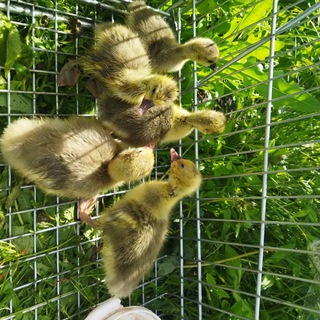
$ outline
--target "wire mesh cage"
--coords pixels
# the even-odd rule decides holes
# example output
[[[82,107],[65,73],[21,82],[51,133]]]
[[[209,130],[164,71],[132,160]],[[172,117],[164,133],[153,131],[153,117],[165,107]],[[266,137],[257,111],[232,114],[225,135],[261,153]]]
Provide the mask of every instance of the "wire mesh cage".
[[[190,61],[175,76],[179,81],[181,105],[188,110],[217,109],[228,115],[227,129],[221,135],[205,135],[196,131],[178,143],[160,146],[156,151],[156,164],[150,179],[164,178],[170,163],[168,149],[173,146],[186,158],[195,161],[203,176],[203,184],[196,194],[180,202],[171,215],[170,233],[163,249],[152,270],[124,304],[145,306],[165,319],[320,319],[319,208],[320,204],[319,147],[320,83],[319,60],[320,50],[319,3],[312,1],[173,0],[162,2],[156,0],[147,2],[166,18],[175,30],[181,44],[196,36],[213,38],[220,50],[218,68],[214,71]],[[91,309],[109,297],[103,278],[100,234],[89,227],[80,223],[77,202],[47,195],[30,182],[20,183],[19,177],[1,159],[0,194],[1,205],[0,256],[0,319],[84,319]],[[0,113],[1,133],[7,124],[22,116],[68,117],[73,114],[90,117],[96,115],[96,101],[87,90],[83,79],[71,88],[57,87],[57,74],[67,61],[83,54],[94,42],[93,30],[100,21],[123,22],[126,14],[127,1],[62,0],[12,1],[7,0],[0,3]],[[99,196],[94,214],[98,216],[103,208],[117,201],[132,185],[127,185]]]

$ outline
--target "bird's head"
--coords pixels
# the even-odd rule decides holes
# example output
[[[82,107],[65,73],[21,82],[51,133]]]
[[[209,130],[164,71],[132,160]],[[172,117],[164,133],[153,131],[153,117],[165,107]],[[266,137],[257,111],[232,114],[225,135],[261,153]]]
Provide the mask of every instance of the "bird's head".
[[[191,46],[191,50],[193,53],[193,59],[197,61],[199,64],[210,67],[213,70],[217,69],[216,68],[216,62],[218,61],[219,57],[219,50],[215,42],[208,38],[195,38],[190,41]]]
[[[180,190],[180,193],[187,195],[193,192],[200,187],[202,180],[201,174],[193,162],[181,158],[177,152],[172,148],[170,151],[171,161],[171,165],[169,177],[170,182],[175,186],[177,190]]]
[[[178,87],[176,81],[169,77],[165,75],[153,75],[148,78],[146,85],[146,92],[145,99],[152,100],[155,105],[161,105],[169,103],[173,103],[178,97]]]
[[[109,163],[108,168],[108,173],[114,180],[128,182],[138,180],[150,174],[153,168],[154,164],[154,155],[152,147],[142,147],[138,148],[125,149],[121,152]]]

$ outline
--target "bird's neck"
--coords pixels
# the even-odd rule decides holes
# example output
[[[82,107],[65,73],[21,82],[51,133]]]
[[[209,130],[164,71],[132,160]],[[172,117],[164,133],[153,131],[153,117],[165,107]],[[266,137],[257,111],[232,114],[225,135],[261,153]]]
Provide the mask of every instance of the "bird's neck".
[[[158,197],[156,208],[154,208],[155,214],[154,212],[155,216],[159,219],[161,216],[164,220],[168,218],[168,214],[182,197],[180,193],[180,190],[173,184],[171,184],[168,180],[167,182],[163,182],[164,186],[161,191],[157,190],[157,199]]]
[[[173,121],[172,126],[168,132],[166,134],[162,140],[162,142],[177,141],[175,140],[181,139],[188,135],[193,129],[193,127],[189,124],[188,119],[190,113],[186,110],[183,108],[177,106],[173,108]]]
[[[138,73],[137,70],[128,68],[126,67],[123,68],[121,77],[123,78],[122,80],[125,84],[132,83],[137,85],[142,81],[150,77],[150,74],[151,70],[149,66],[145,66],[144,68],[141,67]]]
[[[198,56],[197,53],[194,48],[194,43],[193,38],[185,43],[180,45],[179,48],[179,52],[180,56],[187,60],[194,60],[194,61],[198,60]]]
[[[170,55],[170,59],[176,60],[180,62],[181,60],[184,63],[189,60],[190,60],[190,47],[185,44],[176,44],[170,48],[171,53]]]
[[[190,194],[190,188],[183,186],[179,183],[179,181],[173,178],[169,178],[168,182],[167,183],[167,192],[168,192],[167,196],[176,202],[180,200],[187,195]]]

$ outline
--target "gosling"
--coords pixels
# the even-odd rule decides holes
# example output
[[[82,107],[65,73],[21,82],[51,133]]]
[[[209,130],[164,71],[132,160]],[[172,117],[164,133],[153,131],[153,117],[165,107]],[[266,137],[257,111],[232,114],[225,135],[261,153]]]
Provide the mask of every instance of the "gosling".
[[[96,222],[96,227],[102,230],[103,245],[102,254],[104,260],[105,274],[105,280],[110,294],[119,298],[126,297],[131,293],[151,267],[154,261],[157,257],[168,232],[169,218],[171,211],[178,201],[194,192],[200,187],[202,180],[201,174],[193,163],[188,160],[181,159],[175,150],[171,148],[171,168],[168,181],[152,181],[138,186],[127,193],[118,203],[104,211],[101,216]]]
[[[102,91],[107,90],[116,97],[126,102],[140,105],[144,99],[152,100],[154,103],[161,104],[173,102],[178,98],[178,87],[176,81],[169,76],[158,74],[152,74],[149,57],[137,33],[122,24],[105,23],[97,27],[96,32],[96,43],[92,50],[85,55],[79,58],[77,62],[69,62],[60,72],[59,78],[61,85],[73,84],[77,81],[78,75],[77,65],[81,66],[82,69],[86,75],[90,75],[89,88],[94,87],[93,91],[89,90],[96,96],[100,96]]]
[[[226,125],[226,117],[222,112],[211,110],[203,110],[190,112],[176,104],[155,105],[150,101],[146,100],[140,105],[136,105],[122,102],[121,100],[109,94],[106,93],[98,99],[98,118],[102,123],[114,136],[129,146],[136,147],[148,145],[155,147],[163,143],[177,141],[189,135],[195,128],[205,134],[214,134],[223,132]]]
[[[138,33],[147,51],[151,61],[152,69],[157,72],[175,72],[181,70],[185,63],[190,60],[196,61],[203,66],[207,66],[214,70],[216,69],[216,63],[219,57],[219,50],[215,42],[208,38],[204,38],[200,37],[190,40],[183,44],[179,44],[174,33],[167,22],[157,13],[148,7],[144,1],[139,0],[133,2],[128,5],[128,9],[129,13],[126,20],[126,24],[133,30]]]
[[[121,143],[112,138],[98,120],[79,117],[72,117],[68,119],[49,118],[33,119],[21,118],[10,124],[5,130],[0,139],[0,147],[4,160],[22,177],[28,181],[33,182],[46,193],[74,199],[80,198],[79,210],[81,219],[92,210],[96,196],[102,191],[118,186],[123,183],[138,180],[151,173],[154,163],[153,150],[149,148],[123,149]]]

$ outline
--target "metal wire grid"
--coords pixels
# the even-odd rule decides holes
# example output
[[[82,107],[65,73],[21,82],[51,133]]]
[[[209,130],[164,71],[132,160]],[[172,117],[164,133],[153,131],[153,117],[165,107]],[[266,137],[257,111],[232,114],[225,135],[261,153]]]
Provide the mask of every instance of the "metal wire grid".
[[[233,136],[249,132],[260,135],[263,141],[248,150],[232,150],[216,156],[204,156],[205,144],[213,139],[200,138],[196,131],[194,151],[199,164],[210,160],[214,162],[227,159],[233,159],[246,155],[259,155],[259,169],[247,168],[241,173],[227,173],[212,172],[218,176],[205,177],[205,182],[201,189],[221,188],[221,181],[238,180],[243,182],[247,178],[253,182],[255,176],[261,177],[259,195],[252,195],[238,198],[241,192],[225,188],[224,192],[211,192],[216,195],[212,197],[202,197],[207,192],[197,193],[192,217],[186,218],[183,204],[180,205],[180,235],[174,239],[180,240],[180,294],[166,293],[174,299],[180,300],[181,319],[268,319],[269,305],[285,306],[281,311],[281,317],[288,315],[305,319],[319,319],[319,299],[313,297],[313,305],[308,299],[318,291],[319,279],[286,272],[275,266],[269,267],[271,253],[284,257],[290,254],[299,260],[303,255],[307,264],[301,264],[298,268],[309,268],[311,273],[318,272],[312,264],[314,253],[306,246],[292,245],[281,245],[281,237],[270,240],[264,231],[277,226],[285,232],[293,232],[286,226],[295,226],[307,233],[313,228],[318,229],[319,223],[317,219],[312,223],[308,219],[299,222],[289,216],[279,219],[273,218],[270,209],[276,204],[282,206],[287,200],[294,201],[312,200],[317,213],[319,208],[319,194],[306,194],[289,188],[284,192],[274,192],[272,183],[281,174],[301,172],[312,181],[320,165],[316,160],[309,167],[302,167],[293,163],[274,169],[272,152],[307,148],[320,142],[316,134],[319,112],[311,112],[307,114],[298,114],[293,111],[291,116],[285,119],[271,106],[289,97],[296,97],[304,92],[313,94],[319,91],[319,84],[311,88],[280,95],[276,91],[274,82],[280,79],[286,79],[296,72],[309,68],[318,68],[319,59],[312,60],[312,65],[289,69],[284,75],[277,73],[277,59],[296,53],[299,49],[319,44],[319,36],[304,43],[294,43],[289,51],[275,50],[276,40],[289,30],[298,28],[307,22],[318,29],[319,3],[309,4],[304,12],[282,25],[277,22],[277,18],[304,1],[293,2],[278,10],[278,2],[274,0],[272,12],[262,19],[237,30],[237,35],[267,21],[271,21],[271,27],[263,38],[250,45],[244,44],[241,49],[228,56],[221,52],[221,59],[227,63],[221,63],[217,71],[197,79],[199,70],[194,64],[193,75],[193,84],[183,90],[183,95],[193,91],[195,109],[202,104],[197,99],[197,90],[211,81],[226,80],[231,76],[253,68],[261,64],[268,64],[269,75],[264,81],[258,80],[232,92],[233,96],[240,92],[246,92],[255,87],[267,84],[266,100],[232,111],[231,119],[236,114],[254,111],[258,117],[260,112],[266,113],[263,122],[256,121],[254,126],[240,127],[219,137],[227,140]],[[203,212],[206,202],[219,203],[238,200],[254,204],[260,210],[255,217],[233,218],[222,217],[217,214],[218,218],[206,217]],[[253,242],[238,239],[226,240],[206,234],[206,223],[219,225],[222,230],[227,223],[237,226],[242,226],[248,223],[252,229],[260,228],[260,237]],[[246,276],[254,278],[255,287],[250,288],[240,285],[229,286],[224,283],[222,277],[220,283],[205,277],[207,266],[214,266],[215,270],[224,270],[228,269]],[[299,126],[314,121],[313,132],[308,137],[290,136],[279,145],[274,145],[273,129],[295,123]],[[217,307],[217,303],[210,299],[208,291],[226,290],[223,294],[238,296],[247,301],[254,301],[254,312],[246,308],[246,304],[242,302],[241,310]],[[296,301],[288,300],[285,293],[282,297],[276,295],[265,283],[276,279],[285,284],[284,291],[290,291],[289,281],[310,287],[309,291],[300,296]],[[213,260],[205,258],[203,253],[209,245],[213,251],[230,247],[239,253],[240,265],[229,263],[232,258]],[[247,65],[239,69],[229,68],[266,43],[270,43],[268,57]],[[197,26],[202,17],[196,16],[196,5],[193,1],[192,6],[193,36],[206,36],[209,29],[204,33],[197,33]],[[186,257],[185,250],[191,242],[196,248],[194,260]],[[261,2],[255,2],[240,9],[237,14],[243,15]],[[186,227],[189,223],[196,229],[192,237],[186,235]],[[180,16],[189,11],[191,5],[182,8],[177,15]],[[189,267],[194,269],[194,275],[186,274]],[[190,313],[190,305],[194,305],[196,311]],[[319,156],[319,151],[315,151],[313,161]],[[279,313],[271,319],[280,318]],[[220,227],[212,228],[216,233]],[[219,294],[212,296],[220,300]],[[223,47],[223,40],[217,44]],[[230,207],[222,205],[226,211]],[[295,309],[301,313],[290,312]],[[219,271],[215,275],[219,280]],[[178,30],[182,24],[178,22]],[[228,71],[223,75],[223,69]],[[236,184],[241,188],[241,182]],[[217,6],[211,10],[218,10]],[[252,257],[246,261],[247,256]]]
[[[89,304],[85,302],[86,298],[81,292],[83,268],[101,270],[101,259],[99,255],[100,240],[97,235],[82,237],[84,231],[79,222],[74,201],[64,201],[60,198],[46,197],[32,184],[21,187],[21,192],[15,204],[9,208],[3,225],[4,233],[1,240],[1,250],[13,249],[11,255],[16,255],[16,259],[2,260],[1,307],[1,319],[59,319],[84,318],[88,311]],[[101,18],[101,12],[107,13],[105,19],[112,20],[114,12],[122,12],[107,4],[99,4],[95,1],[85,1],[74,4],[73,11],[63,11],[57,2],[44,2],[40,5],[21,1],[8,1],[0,4],[0,8],[12,23],[22,29],[31,27],[30,45],[32,52],[32,88],[14,90],[11,86],[11,71],[8,75],[7,89],[0,90],[1,94],[6,96],[7,111],[1,109],[1,117],[9,123],[19,116],[67,116],[71,114],[87,115],[95,113],[95,103],[91,96],[86,96],[84,88],[77,85],[69,91],[57,87],[56,79],[61,66],[60,59],[75,58],[83,48],[79,45],[79,41],[92,41],[92,25]],[[106,299],[107,295],[102,283],[98,279],[86,281],[85,288],[90,294],[89,300],[94,300],[98,303]],[[29,95],[27,110],[22,113],[12,108],[18,100],[16,95]],[[64,24],[77,23],[80,22],[83,34],[70,38],[70,29],[61,27]],[[3,165],[4,178],[7,174],[7,185],[2,191],[12,190],[15,184],[11,170],[5,171],[7,167]],[[74,52],[65,52],[61,41],[72,41]],[[90,16],[81,15],[81,5],[86,6]],[[106,196],[115,197],[124,191],[115,191]],[[48,77],[47,82],[55,85],[47,88],[43,77]],[[38,61],[42,54],[45,67]],[[45,47],[44,42],[51,43],[51,48]],[[84,260],[89,264],[89,268],[83,265]],[[33,201],[27,198],[33,193]],[[82,92],[82,103],[78,102]],[[92,255],[83,260],[87,253]],[[66,219],[66,214],[70,214],[70,219]],[[68,104],[69,108],[64,108],[64,104]],[[88,106],[85,110],[83,104]],[[99,272],[94,274],[99,277]],[[41,82],[42,88],[38,88]]]
[[[205,163],[219,163],[231,159],[256,156],[259,164],[256,168],[245,167],[244,171],[219,174],[219,170],[206,175],[201,190],[193,197],[180,203],[178,212],[174,213],[172,232],[167,247],[179,241],[179,251],[175,253],[179,261],[178,267],[168,276],[162,276],[158,271],[163,263],[174,256],[167,254],[160,257],[156,263],[153,276],[146,279],[128,303],[141,304],[159,313],[165,319],[267,319],[268,303],[286,306],[288,311],[294,309],[304,309],[316,318],[320,313],[316,305],[305,305],[305,300],[294,301],[286,300],[285,295],[278,297],[266,289],[265,280],[272,279],[285,283],[291,281],[318,287],[318,278],[296,276],[269,267],[270,253],[290,253],[298,259],[302,254],[307,261],[312,252],[303,246],[287,247],[280,241],[266,239],[265,230],[275,227],[288,233],[293,225],[307,232],[311,228],[319,228],[319,222],[293,221],[287,216],[282,219],[273,219],[268,209],[289,199],[293,201],[316,200],[320,197],[316,194],[309,195],[288,189],[275,194],[272,181],[285,173],[305,172],[311,179],[318,167],[316,162],[308,167],[299,167],[289,159],[286,164],[275,168],[270,165],[272,152],[306,148],[306,145],[319,144],[319,139],[300,137],[288,138],[286,144],[272,145],[272,133],[274,128],[315,121],[320,113],[295,114],[288,118],[283,118],[272,110],[271,105],[283,99],[296,96],[297,92],[283,96],[273,96],[273,81],[290,76],[298,70],[291,70],[286,74],[279,75],[271,73],[278,68],[274,61],[303,47],[318,44],[318,39],[293,47],[290,52],[274,51],[274,41],[290,28],[297,28],[309,19],[316,24],[318,4],[312,6],[296,18],[277,28],[277,17],[303,1],[297,1],[277,11],[277,1],[275,1],[273,11],[262,20],[238,30],[238,34],[273,18],[272,28],[263,39],[250,46],[244,43],[241,49],[230,56],[225,56],[221,51],[221,64],[218,71],[198,78],[202,70],[195,65],[180,75],[183,97],[192,92],[194,109],[203,107],[202,101],[198,101],[198,88],[217,79],[223,80],[244,70],[249,70],[263,63],[268,64],[270,72],[266,80],[246,85],[232,92],[235,96],[239,93],[248,91],[257,86],[268,85],[267,100],[230,111],[230,119],[254,112],[265,112],[264,122],[255,122],[253,126],[237,126],[218,137],[200,136],[196,131],[193,138],[180,143],[180,152],[196,160],[200,168]],[[10,208],[5,222],[8,227],[7,236],[2,241],[15,244],[19,249],[31,245],[32,254],[24,256],[20,249],[19,263],[12,261],[5,266],[9,271],[7,275],[9,280],[2,288],[2,293],[14,291],[14,297],[8,301],[7,312],[3,319],[45,319],[49,309],[59,319],[84,318],[90,306],[108,297],[102,283],[103,274],[95,273],[90,280],[84,280],[92,268],[101,269],[101,260],[98,253],[100,244],[98,235],[83,237],[84,230],[76,220],[66,218],[66,213],[75,202],[62,202],[61,198],[48,199],[32,185],[22,186],[22,192],[32,189],[34,204],[20,208]],[[38,47],[32,39],[32,51],[45,51],[52,55],[55,61],[53,70],[40,70],[33,59],[32,71],[32,90],[11,90],[10,85],[10,73],[8,79],[8,89],[0,92],[7,94],[8,112],[1,113],[1,117],[7,118],[9,122],[21,114],[12,110],[10,100],[13,93],[32,94],[32,111],[26,115],[42,114],[43,109],[39,107],[39,95],[54,97],[54,114],[69,115],[61,106],[61,101],[74,100],[73,113],[84,115],[92,112],[82,108],[79,98],[83,88],[78,86],[72,91],[63,91],[56,86],[50,90],[37,91],[38,75],[48,74],[56,77],[59,70],[59,57],[81,54],[78,40],[91,38],[85,33],[76,40],[75,51],[68,53],[59,50],[60,35],[66,34],[59,29],[59,24],[71,16],[79,19],[85,28],[93,23],[101,11],[108,11],[111,7],[121,13],[117,7],[120,2],[101,3],[90,1],[83,1],[75,7],[75,11],[69,13],[58,9],[58,5],[51,9],[19,1],[8,1],[0,7],[16,25],[27,25],[35,22],[44,12],[54,23],[54,27],[37,27],[32,29],[33,35],[39,28],[53,35],[55,49],[47,50]],[[218,306],[208,298],[208,291],[220,292],[254,301],[255,308],[254,315],[248,313],[243,305],[242,312]],[[175,15],[179,38],[183,29],[182,18],[192,9],[192,36],[207,36],[198,32],[198,23],[203,17],[196,14],[196,6],[206,1],[196,3],[176,2],[166,11]],[[261,143],[248,149],[232,150],[232,146],[219,154],[214,151],[217,140],[231,141],[249,132],[262,136]],[[223,230],[227,224],[234,226],[260,229],[260,239],[251,239],[248,230],[248,241],[223,237]],[[217,280],[214,284],[207,274],[208,266],[231,273],[237,272],[243,276],[240,285],[229,286]],[[270,53],[266,59],[237,70],[231,69],[240,59],[269,42]],[[228,247],[238,252],[242,264],[230,263],[231,258],[212,260],[208,254],[209,247],[214,255],[219,250],[225,253]],[[261,177],[260,194],[241,196],[240,188],[248,188],[244,181],[253,181],[255,176]],[[162,150],[158,150],[154,179],[161,176],[167,167]],[[20,234],[16,226],[31,212],[32,231]],[[250,204],[259,211],[250,217],[236,216],[241,211],[241,207]],[[46,227],[37,228],[39,217],[43,212],[55,217],[53,221],[41,221],[47,223]],[[106,194],[105,200],[111,202],[124,192],[126,188]],[[50,256],[55,256],[55,274],[45,272]],[[18,281],[27,266],[34,272],[28,281]],[[81,15],[81,4],[93,5],[90,17]],[[240,16],[261,2],[257,0],[236,13]],[[229,202],[237,203],[229,216],[209,212],[230,211]],[[17,13],[31,17],[31,22],[15,21]],[[209,236],[205,224],[215,225],[214,236]],[[9,169],[7,190],[14,186],[12,173]],[[253,278],[256,285],[250,289],[242,283]],[[43,291],[45,296],[35,298],[31,294],[25,295],[25,291],[33,293]],[[190,77],[189,71],[194,83],[184,87],[184,79]],[[72,262],[67,255],[75,249],[78,254]],[[65,310],[69,299],[74,299],[74,308]],[[236,185],[222,189],[221,185],[227,185],[232,179]],[[85,251],[90,252],[94,258],[85,260]],[[173,284],[167,283],[170,277],[180,279]],[[52,231],[55,235],[54,242],[50,242]],[[320,61],[314,61],[312,67],[317,67]],[[193,211],[186,218],[186,210]],[[306,91],[319,90],[319,86]],[[81,240],[74,240],[73,233]],[[189,256],[190,246],[194,255]],[[83,266],[84,259],[89,267]],[[314,204],[319,209],[319,201]],[[219,228],[222,233],[217,237]],[[38,203],[42,199],[45,205]],[[39,251],[41,241],[43,246]]]

